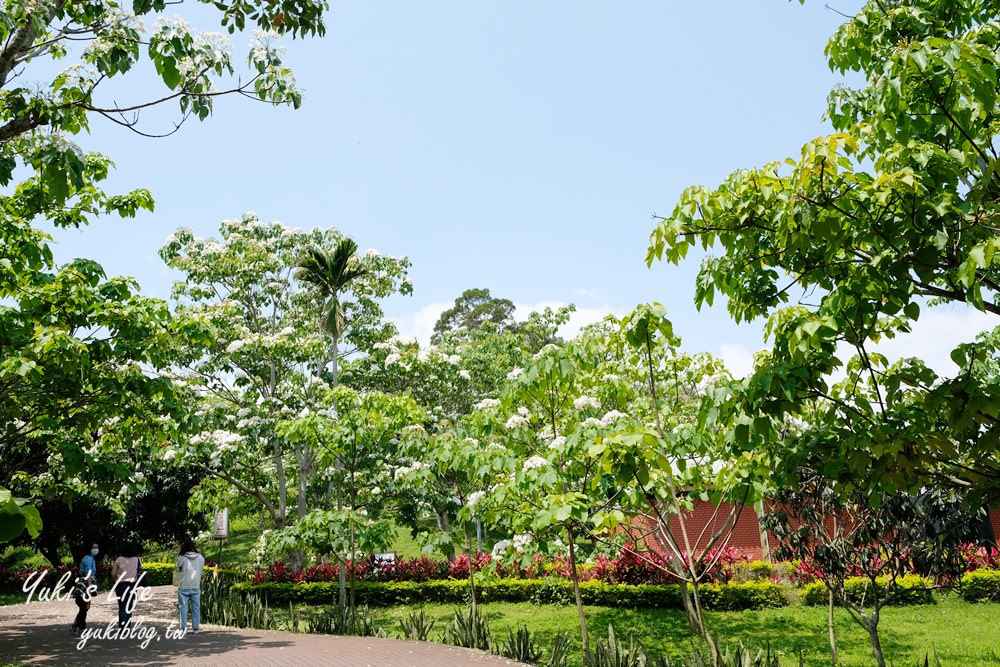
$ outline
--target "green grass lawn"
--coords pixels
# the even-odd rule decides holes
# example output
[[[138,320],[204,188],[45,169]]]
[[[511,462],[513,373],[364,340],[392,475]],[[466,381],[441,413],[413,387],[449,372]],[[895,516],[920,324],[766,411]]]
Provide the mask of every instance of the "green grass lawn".
[[[939,596],[937,604],[885,609],[880,627],[883,648],[894,667],[922,667],[925,653],[936,651],[943,667],[983,667],[1000,665],[1000,604],[968,604],[955,596]],[[795,606],[754,612],[709,612],[707,621],[715,635],[724,642],[741,639],[748,645],[763,646],[767,643],[782,656],[782,665],[797,666],[800,650],[806,667],[824,667],[830,664],[825,608]],[[631,632],[649,653],[679,657],[690,654],[692,644],[683,612],[668,610],[633,610],[587,607],[586,611],[591,637],[607,636],[607,625],[612,623],[621,639]],[[579,627],[575,607],[540,606],[525,604],[493,603],[481,606],[490,622],[495,640],[506,637],[506,629],[525,624],[538,637],[539,645],[547,650],[555,636],[562,631],[571,632],[578,650]],[[868,636],[841,611],[836,619],[839,656],[844,667],[867,667],[873,664]],[[398,620],[419,607],[396,607],[375,611],[382,627],[393,637],[398,632]],[[425,614],[437,620],[431,636],[437,640],[455,610],[452,605],[424,605]],[[573,664],[580,665],[578,652]]]

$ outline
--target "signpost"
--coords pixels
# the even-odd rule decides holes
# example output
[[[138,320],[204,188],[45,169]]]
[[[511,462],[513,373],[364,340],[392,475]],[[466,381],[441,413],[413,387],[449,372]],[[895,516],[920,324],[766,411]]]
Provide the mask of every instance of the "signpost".
[[[224,541],[228,539],[229,533],[228,512],[228,508],[224,508],[215,512],[214,521],[214,538],[219,540],[219,551],[218,568],[222,563],[222,550]]]

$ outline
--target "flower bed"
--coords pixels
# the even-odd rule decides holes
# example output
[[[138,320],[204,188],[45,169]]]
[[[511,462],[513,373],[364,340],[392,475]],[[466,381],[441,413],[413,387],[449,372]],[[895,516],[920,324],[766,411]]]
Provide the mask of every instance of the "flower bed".
[[[398,582],[421,582],[443,580],[466,580],[469,575],[470,559],[465,553],[450,561],[440,561],[424,557],[417,559],[400,559],[393,562],[351,561],[346,562],[347,575],[357,581]],[[676,581],[668,572],[670,567],[665,557],[656,553],[639,555],[630,550],[626,550],[616,558],[610,559],[602,555],[595,556],[593,563],[580,564],[577,574],[582,581],[595,580],[611,584],[643,584],[666,585]],[[473,565],[475,572],[488,572],[492,577],[504,579],[536,579],[553,576],[569,579],[571,571],[566,557],[545,558],[537,555],[528,562],[503,562],[486,553],[477,553]],[[733,547],[708,554],[706,561],[713,563],[706,577],[706,583],[727,583],[735,578],[750,579],[767,579],[762,573],[774,574],[774,566],[767,564],[754,568],[745,554]],[[324,563],[295,571],[279,560],[265,568],[256,568],[251,577],[251,583],[308,583],[337,581],[339,566],[335,563]]]

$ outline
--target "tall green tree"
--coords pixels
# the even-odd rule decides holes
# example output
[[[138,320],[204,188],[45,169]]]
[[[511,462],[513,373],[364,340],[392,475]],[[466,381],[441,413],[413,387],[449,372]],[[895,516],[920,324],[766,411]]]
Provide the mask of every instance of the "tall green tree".
[[[292,277],[296,261],[308,247],[331,252],[344,236],[334,229],[304,231],[261,221],[249,213],[240,219],[221,223],[221,240],[197,237],[188,229],[177,230],[161,250],[161,258],[185,277],[174,285],[175,317],[191,334],[180,339],[185,346],[176,376],[202,399],[189,435],[162,451],[162,456],[173,463],[195,465],[225,485],[258,502],[276,529],[306,516],[315,493],[321,497],[329,481],[316,474],[320,453],[312,439],[283,437],[278,425],[294,416],[320,412],[325,419],[336,417],[322,401],[330,386],[315,364],[329,350],[327,335],[316,329],[316,313],[327,303],[314,290],[302,288]],[[353,279],[351,299],[338,296],[348,326],[340,332],[349,346],[340,353],[368,349],[396,332],[384,319],[379,301],[393,293],[412,289],[406,276],[409,260],[372,253],[361,259],[363,271]]]
[[[787,417],[801,419],[826,432],[814,450],[783,448],[790,480],[806,458],[828,476],[914,490],[929,481],[961,486],[995,498],[1000,496],[1000,379],[970,371],[995,350],[983,342],[960,346],[951,355],[962,371],[943,378],[912,357],[892,365],[872,348],[879,341],[910,331],[925,308],[942,303],[961,304],[1000,315],[1000,264],[998,136],[1000,129],[1000,28],[995,1],[877,0],[868,2],[839,28],[825,48],[830,67],[839,73],[861,73],[862,87],[837,86],[830,94],[827,114],[835,133],[807,143],[797,159],[734,172],[717,188],[691,187],[652,233],[647,259],[680,263],[696,246],[706,251],[696,283],[695,300],[700,308],[722,294],[735,321],[767,317],[772,349],[738,393],[737,407],[755,427],[741,432],[741,446],[747,451],[779,442]],[[848,379],[834,381],[838,368]]]
[[[314,247],[309,248],[297,263],[294,275],[299,281],[313,285],[323,302],[321,315],[319,319],[321,331],[330,338],[331,385],[335,388],[339,382],[339,343],[347,326],[346,316],[341,299],[344,293],[349,290],[353,281],[366,274],[368,270],[356,255],[358,245],[351,239],[346,237],[339,240],[330,252]],[[327,370],[326,348],[319,369],[321,374]]]
[[[482,330],[487,323],[494,325],[496,329],[510,328],[515,324],[514,315],[514,305],[511,300],[493,297],[487,288],[473,288],[464,291],[455,301],[453,307],[444,311],[435,324],[432,342],[439,343],[442,337],[449,332],[463,337]]]
[[[255,25],[262,30],[251,39],[245,76],[239,76],[226,39],[217,33],[197,33],[183,19],[167,18],[164,0],[138,0],[125,6],[112,0],[4,0],[0,14],[0,184],[7,188],[0,196],[0,395],[0,533],[8,535],[25,528],[34,535],[41,528],[32,498],[72,498],[74,488],[102,489],[107,495],[138,470],[122,464],[124,448],[134,447],[140,460],[149,460],[147,447],[170,438],[181,414],[182,393],[156,373],[171,365],[170,314],[161,301],[141,298],[133,280],[107,277],[100,266],[83,258],[57,267],[41,222],[56,228],[81,227],[102,214],[133,218],[139,210],[152,210],[153,200],[146,189],[111,195],[101,188],[114,164],[105,155],[83,152],[73,141],[97,117],[148,137],[169,135],[192,116],[203,120],[211,114],[215,98],[230,93],[274,104],[300,105],[301,98],[275,40],[283,34],[301,37],[323,33],[326,3],[278,1],[264,6],[242,0],[215,3],[218,22],[231,32]],[[175,120],[165,127],[145,124],[144,109],[177,104]],[[148,97],[115,101],[122,90],[141,90],[141,79],[157,80],[163,87]],[[55,455],[50,478],[38,473],[37,466]]]

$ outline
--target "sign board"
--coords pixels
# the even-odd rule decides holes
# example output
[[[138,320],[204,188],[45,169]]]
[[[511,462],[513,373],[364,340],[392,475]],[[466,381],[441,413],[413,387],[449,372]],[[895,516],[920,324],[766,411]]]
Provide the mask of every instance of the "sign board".
[[[214,523],[214,539],[224,540],[228,538],[229,534],[228,517],[228,508],[224,508],[215,512]]]

